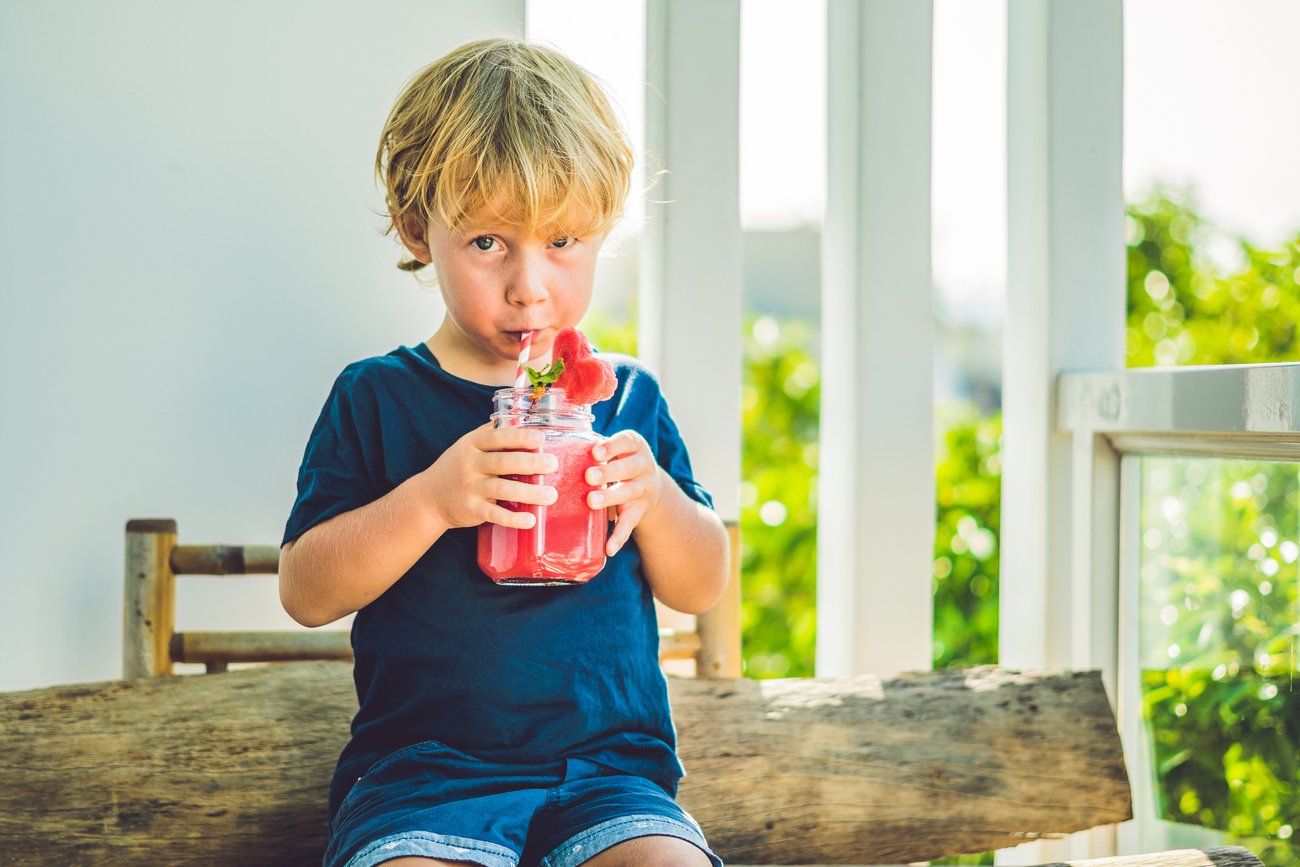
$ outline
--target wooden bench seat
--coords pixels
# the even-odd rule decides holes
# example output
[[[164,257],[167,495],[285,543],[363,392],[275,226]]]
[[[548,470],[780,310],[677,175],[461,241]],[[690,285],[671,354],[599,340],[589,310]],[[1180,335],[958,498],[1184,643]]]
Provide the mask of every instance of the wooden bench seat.
[[[670,678],[683,760],[689,771],[679,794],[728,863],[771,864],[901,863],[1049,838],[1130,818],[1129,790],[1114,722],[1097,672],[1020,673],[981,667],[891,678],[754,680]],[[0,861],[6,864],[178,864],[289,865],[318,863],[325,841],[325,792],[356,703],[347,662],[296,662],[231,672],[48,688],[0,695]],[[1249,852],[1233,850],[1160,854],[1157,860],[1109,859],[1105,864],[1258,865]]]
[[[326,789],[357,705],[346,650],[324,631],[281,636],[176,632],[172,612],[175,575],[273,572],[279,559],[275,548],[178,545],[173,521],[132,521],[127,529],[125,680],[0,694],[0,864],[87,864],[301,865],[318,863],[326,840]],[[703,825],[713,846],[729,864],[896,864],[1001,848],[1131,819],[1128,779],[1113,715],[1098,672],[1019,672],[989,667],[878,678],[755,680],[669,677],[681,756],[688,770],[679,798]],[[738,595],[734,587],[721,611],[701,620],[699,632],[680,642],[706,673],[738,667]],[[1247,850],[1231,847],[1077,862],[1098,867],[1233,867],[1260,864]],[[169,677],[174,661],[203,660],[213,674]],[[295,659],[323,655],[327,661],[290,661],[225,672],[227,662]]]

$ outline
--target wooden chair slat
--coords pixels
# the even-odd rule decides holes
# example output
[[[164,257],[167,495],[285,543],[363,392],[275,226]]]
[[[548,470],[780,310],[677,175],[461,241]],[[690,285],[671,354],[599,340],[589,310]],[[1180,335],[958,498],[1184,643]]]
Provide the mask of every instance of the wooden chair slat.
[[[700,643],[696,656],[696,676],[710,677],[738,678],[743,674],[740,617],[741,604],[740,533],[738,525],[729,522],[727,526],[730,548],[730,576],[723,598],[709,611],[697,617],[697,631]]]
[[[277,574],[279,567],[279,549],[273,546],[191,545],[177,545],[171,553],[170,564],[174,574],[188,574],[218,576],[222,575]]]
[[[170,656],[174,663],[236,663],[302,661],[316,659],[349,660],[353,657],[349,631],[320,629],[311,631],[251,632],[215,631],[188,631],[172,633]],[[663,629],[660,633],[660,659],[692,659],[699,653],[700,639],[695,633]]]
[[[700,636],[693,632],[670,629],[660,629],[660,637],[659,656],[660,660],[694,659],[698,657],[701,647]]]
[[[348,641],[336,637],[314,638],[313,634],[246,632],[176,633],[174,618],[176,576],[181,575],[225,576],[278,573],[280,549],[265,545],[178,545],[177,525],[174,519],[133,519],[127,522],[123,672],[127,679],[171,675],[174,662],[203,662],[210,671],[224,671],[229,663],[352,658]],[[732,552],[731,581],[723,599],[709,614],[699,617],[697,630],[661,629],[660,660],[695,660],[697,673],[712,676],[739,676],[741,672],[739,614],[739,528],[733,523],[728,524]]]
[[[344,630],[311,630],[313,631],[251,632],[190,631],[173,633],[171,653],[174,662],[195,663],[236,663],[300,661],[318,659],[349,660],[353,658],[349,632]]]

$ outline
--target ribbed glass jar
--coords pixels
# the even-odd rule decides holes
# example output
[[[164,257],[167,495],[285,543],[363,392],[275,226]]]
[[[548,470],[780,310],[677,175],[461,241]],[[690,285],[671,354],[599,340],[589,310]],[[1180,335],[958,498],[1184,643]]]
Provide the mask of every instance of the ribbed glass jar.
[[[539,451],[557,456],[558,468],[554,474],[506,477],[530,483],[554,486],[558,499],[548,507],[502,501],[498,504],[513,511],[528,511],[537,518],[533,528],[517,529],[490,523],[481,524],[478,531],[478,564],[495,583],[528,586],[584,584],[604,568],[608,523],[606,509],[591,509],[585,500],[593,487],[584,479],[588,468],[598,463],[592,456],[592,448],[604,439],[591,428],[593,417],[586,406],[571,403],[562,390],[551,386],[538,396],[534,388],[506,388],[495,391],[493,421],[495,428],[526,427],[542,429],[546,438]]]

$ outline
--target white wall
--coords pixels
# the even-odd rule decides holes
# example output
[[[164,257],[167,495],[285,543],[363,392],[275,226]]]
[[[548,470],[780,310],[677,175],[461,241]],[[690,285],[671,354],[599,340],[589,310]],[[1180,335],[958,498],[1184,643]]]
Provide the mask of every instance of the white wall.
[[[175,4],[155,0],[108,4],[24,0],[0,5],[0,446],[0,691],[120,676],[123,526],[130,517],[175,517],[182,542],[279,543],[305,440],[334,375],[349,361],[427,338],[441,319],[440,301],[394,267],[399,248],[382,234],[371,167],[380,127],[401,85],[419,68],[460,42],[486,34],[523,32],[523,0],[251,3]],[[181,580],[178,628],[289,628],[270,578]]]

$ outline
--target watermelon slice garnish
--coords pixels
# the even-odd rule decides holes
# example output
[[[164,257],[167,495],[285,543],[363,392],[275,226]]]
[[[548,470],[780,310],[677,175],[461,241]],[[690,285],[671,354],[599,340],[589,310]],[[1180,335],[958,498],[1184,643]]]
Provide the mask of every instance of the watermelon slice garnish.
[[[617,381],[612,365],[602,359],[595,356],[585,335],[575,327],[565,326],[558,331],[552,348],[552,358],[563,360],[563,369],[553,384],[564,390],[568,399],[575,404],[590,405],[612,397],[617,387]]]

